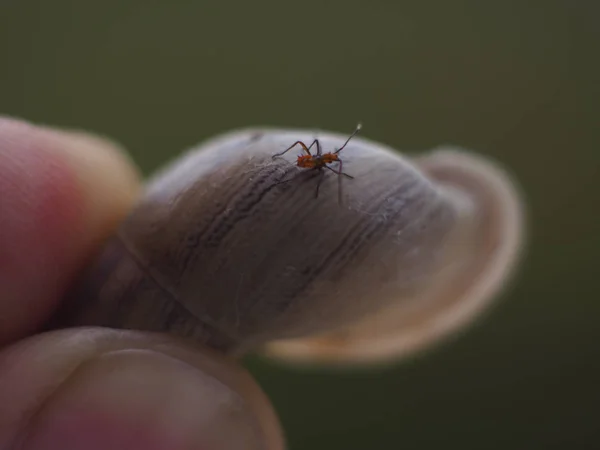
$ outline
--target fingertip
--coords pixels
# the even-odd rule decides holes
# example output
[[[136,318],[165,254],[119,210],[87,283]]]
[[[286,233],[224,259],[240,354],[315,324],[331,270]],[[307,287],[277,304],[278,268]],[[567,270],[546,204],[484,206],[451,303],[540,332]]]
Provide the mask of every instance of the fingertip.
[[[122,151],[106,141],[80,133],[71,133],[37,126],[18,120],[0,117],[0,343],[15,339],[31,331],[49,315],[82,265],[128,210],[138,191],[139,175]]]

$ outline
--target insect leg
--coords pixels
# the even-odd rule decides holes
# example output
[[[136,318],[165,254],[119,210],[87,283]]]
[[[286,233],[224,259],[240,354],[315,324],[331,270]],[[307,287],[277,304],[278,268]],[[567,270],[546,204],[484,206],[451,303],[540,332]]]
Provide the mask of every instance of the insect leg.
[[[321,184],[324,178],[325,172],[321,169],[323,168],[320,168],[318,169],[320,173],[318,182],[317,183],[315,195],[315,198],[318,198],[319,190]]]
[[[342,175],[348,178],[353,179],[354,179],[354,177],[346,173],[342,172],[342,162],[343,161],[339,160],[340,166],[339,170],[336,170],[326,165],[324,167],[330,170],[338,175]]]
[[[285,150],[283,152],[273,155],[273,158],[281,156],[286,153],[297,145],[299,145],[304,149],[302,150],[308,154],[306,155],[312,156],[310,150],[316,143],[317,149],[317,156],[321,156],[321,148],[320,143],[318,139],[315,139],[307,148],[306,144],[302,141],[297,141]]]
[[[297,141],[289,147],[287,149],[280,153],[273,155],[273,158],[275,158],[283,155],[293,148],[297,145],[300,145],[303,149],[308,155],[311,155],[309,148],[308,149],[305,143],[301,141]],[[312,143],[311,146],[312,148]]]
[[[317,152],[316,155],[319,156],[321,155],[321,148],[320,143],[318,139],[316,139],[309,145],[307,150],[309,155],[313,156],[312,155],[310,152],[310,150],[316,143],[317,148]]]
[[[355,178],[351,176],[343,172],[342,173],[343,164],[341,160],[338,160],[339,164],[340,164],[339,169],[338,171],[337,171],[330,167],[326,165],[323,167],[325,167],[331,171],[338,175],[338,202],[341,206],[342,202],[342,180],[341,175],[343,175],[351,179]]]
[[[317,152],[316,154],[317,156],[321,156],[322,152],[321,153],[321,148],[320,143],[318,139],[315,139],[311,145],[310,144],[309,149],[316,143],[317,148]]]

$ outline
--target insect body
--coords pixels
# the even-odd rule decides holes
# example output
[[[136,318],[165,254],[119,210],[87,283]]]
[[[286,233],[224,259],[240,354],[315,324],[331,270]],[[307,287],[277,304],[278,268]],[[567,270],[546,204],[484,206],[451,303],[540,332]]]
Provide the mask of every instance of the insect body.
[[[334,162],[341,162],[337,154],[338,153],[327,153],[320,156],[306,155],[299,155],[297,161],[297,166],[303,168],[311,169],[315,169],[321,167],[327,167],[327,164],[330,164]]]
[[[280,157],[287,152],[298,145],[302,148],[304,153],[297,157],[296,165],[301,168],[305,169],[316,170],[320,172],[319,180],[316,187],[315,198],[317,198],[319,193],[319,189],[325,173],[323,169],[330,170],[339,176],[338,202],[341,203],[341,177],[344,176],[353,180],[354,177],[343,172],[343,163],[338,154],[344,149],[349,142],[358,132],[361,128],[361,124],[358,124],[354,132],[352,133],[341,147],[333,152],[322,153],[320,142],[317,138],[308,146],[302,141],[297,141],[284,151],[273,156],[273,158]],[[338,163],[337,171],[328,165],[336,162]],[[310,150],[314,146],[316,146],[316,153],[312,154]],[[285,182],[292,180],[286,180]]]

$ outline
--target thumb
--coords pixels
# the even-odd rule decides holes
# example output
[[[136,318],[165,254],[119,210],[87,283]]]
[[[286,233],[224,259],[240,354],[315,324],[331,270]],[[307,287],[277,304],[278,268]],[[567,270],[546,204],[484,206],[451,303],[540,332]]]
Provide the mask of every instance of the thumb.
[[[207,349],[191,349],[166,336],[102,329],[71,329],[39,335],[9,347],[0,353],[0,448],[21,448],[25,450],[176,450],[283,449],[283,440],[277,419],[266,397],[246,372],[228,359]]]

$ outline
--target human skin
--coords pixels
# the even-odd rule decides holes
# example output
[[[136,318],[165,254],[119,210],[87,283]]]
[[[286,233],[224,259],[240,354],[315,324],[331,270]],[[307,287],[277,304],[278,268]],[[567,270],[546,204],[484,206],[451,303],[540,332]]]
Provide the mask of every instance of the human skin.
[[[196,449],[283,449],[282,433],[270,403],[249,374],[234,361],[208,349],[193,347],[164,335],[97,328],[70,329],[40,334],[35,333],[57,308],[81,269],[128,211],[140,189],[140,173],[117,145],[95,136],[47,128],[0,116],[0,449],[129,449],[159,450]]]

